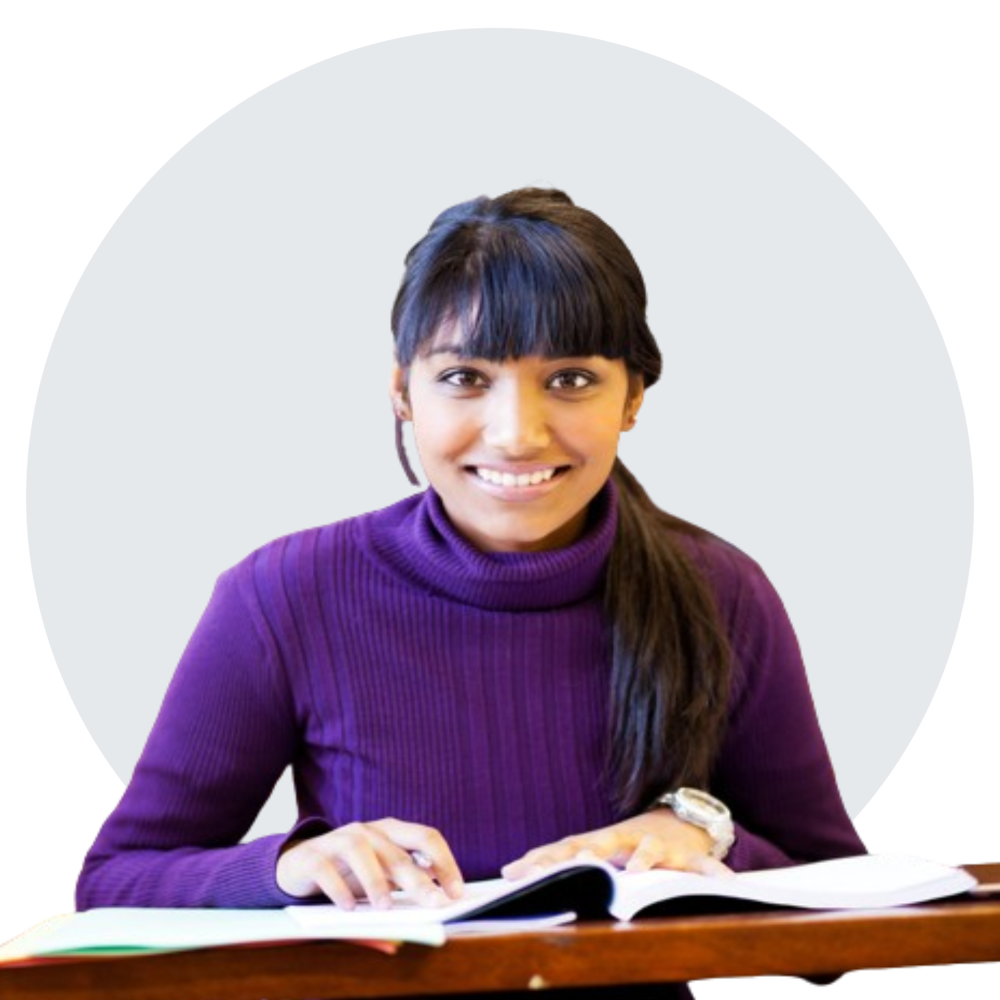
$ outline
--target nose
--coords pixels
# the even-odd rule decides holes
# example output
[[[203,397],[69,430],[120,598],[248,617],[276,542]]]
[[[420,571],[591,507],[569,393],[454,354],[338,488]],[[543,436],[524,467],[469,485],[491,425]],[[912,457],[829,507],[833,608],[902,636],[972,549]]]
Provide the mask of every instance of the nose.
[[[483,431],[483,441],[491,448],[511,458],[527,458],[539,453],[547,447],[551,440],[546,403],[544,393],[533,387],[515,383],[494,389],[491,395]]]

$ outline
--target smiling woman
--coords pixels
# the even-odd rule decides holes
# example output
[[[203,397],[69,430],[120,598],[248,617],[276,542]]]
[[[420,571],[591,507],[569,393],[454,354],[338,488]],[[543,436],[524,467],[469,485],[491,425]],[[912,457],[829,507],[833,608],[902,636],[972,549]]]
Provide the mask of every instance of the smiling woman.
[[[482,550],[539,550],[564,547],[581,535],[594,509],[589,506],[612,474],[620,506],[603,595],[613,631],[609,698],[613,728],[608,756],[619,806],[633,810],[672,783],[705,783],[720,741],[728,710],[730,657],[716,599],[685,546],[705,533],[658,510],[616,457],[619,434],[634,426],[645,388],[659,380],[663,360],[646,321],[646,287],[634,258],[612,228],[559,192],[528,189],[462,204],[443,212],[407,257],[407,269],[393,309],[396,358],[390,390],[398,418],[412,417],[422,463],[452,523]],[[518,476],[530,473],[532,460],[552,477],[534,493],[513,488]]]
[[[624,362],[597,356],[578,358],[523,357],[502,362],[464,358],[457,343],[417,356],[406,379],[400,366],[394,367],[392,393],[401,411],[411,413],[420,462],[455,526],[483,551],[535,551],[562,547],[577,539],[585,526],[587,506],[607,480],[615,460],[620,432],[634,425],[642,395],[641,387],[629,393],[629,377]]]
[[[410,420],[429,488],[384,510],[276,540],[223,575],[180,663],[132,780],[85,861],[78,887],[79,906],[275,906],[319,896],[351,909],[360,897],[387,908],[397,887],[432,905],[463,893],[463,878],[517,877],[571,857],[599,857],[633,871],[660,866],[715,874],[844,856],[864,850],[844,810],[811,699],[795,637],[779,598],[756,563],[727,543],[658,509],[617,457],[619,436],[634,427],[644,394],[659,378],[662,358],[647,325],[645,284],[629,251],[609,226],[558,191],[527,189],[463,203],[443,213],[410,252],[391,318],[396,348],[389,389],[398,424]],[[281,772],[292,764],[301,818],[289,833],[240,843]]]

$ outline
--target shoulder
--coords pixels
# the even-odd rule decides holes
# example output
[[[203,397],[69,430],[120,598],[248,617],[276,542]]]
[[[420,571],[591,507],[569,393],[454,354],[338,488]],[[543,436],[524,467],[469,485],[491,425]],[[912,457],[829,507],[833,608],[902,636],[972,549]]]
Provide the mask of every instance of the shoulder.
[[[724,620],[735,623],[752,612],[768,614],[778,612],[784,615],[784,608],[777,593],[762,567],[757,561],[735,545],[703,529],[696,528],[677,533],[678,540],[696,568],[708,582]]]
[[[272,598],[280,591],[289,594],[320,586],[328,579],[331,568],[351,566],[363,560],[370,551],[373,538],[385,535],[407,522],[420,502],[422,494],[415,494],[384,508],[281,536],[257,548],[219,577],[219,584],[239,591],[245,598],[251,596],[258,600]]]
[[[793,651],[798,649],[798,638],[781,595],[759,561],[738,546],[716,534],[707,531],[700,535],[681,537],[681,543],[696,567],[708,584],[715,601],[720,623],[725,631],[737,662],[756,661],[768,657],[776,643]]]
[[[752,687],[802,673],[799,644],[782,599],[760,564],[738,547],[708,532],[699,530],[693,534],[684,533],[682,543],[692,562],[705,578],[715,599],[721,625],[725,631],[731,652],[734,671],[734,694],[738,702]]]

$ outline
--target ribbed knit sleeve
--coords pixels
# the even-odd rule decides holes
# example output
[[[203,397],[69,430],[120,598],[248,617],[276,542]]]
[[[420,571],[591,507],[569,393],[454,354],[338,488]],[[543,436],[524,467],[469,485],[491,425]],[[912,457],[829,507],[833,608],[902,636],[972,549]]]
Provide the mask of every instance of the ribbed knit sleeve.
[[[265,837],[243,844],[239,843],[296,751],[297,733],[294,704],[260,615],[254,612],[246,563],[220,576],[210,602],[178,665],[153,729],[122,800],[102,828],[85,861],[76,891],[79,910],[100,906],[217,907],[261,907],[285,905],[293,900],[276,887],[276,860],[283,842],[294,833]]]
[[[736,824],[737,839],[726,861],[736,871],[760,869],[866,853],[843,804],[814,706],[796,636],[778,594],[757,565],[739,553],[740,570],[735,585],[735,601],[729,611],[735,670],[731,711],[726,738],[713,781],[713,790],[731,808]]]

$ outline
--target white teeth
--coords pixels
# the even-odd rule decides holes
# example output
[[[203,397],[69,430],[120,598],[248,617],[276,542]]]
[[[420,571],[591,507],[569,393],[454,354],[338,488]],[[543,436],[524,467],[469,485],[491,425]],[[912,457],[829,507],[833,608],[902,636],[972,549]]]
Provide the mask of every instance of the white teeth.
[[[556,468],[541,470],[528,474],[514,474],[486,468],[477,468],[476,472],[479,477],[492,484],[505,487],[526,487],[550,480],[555,473]]]

